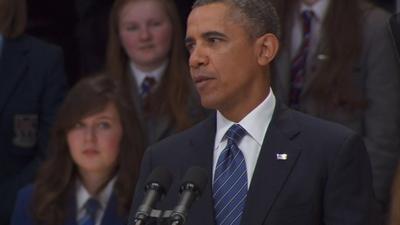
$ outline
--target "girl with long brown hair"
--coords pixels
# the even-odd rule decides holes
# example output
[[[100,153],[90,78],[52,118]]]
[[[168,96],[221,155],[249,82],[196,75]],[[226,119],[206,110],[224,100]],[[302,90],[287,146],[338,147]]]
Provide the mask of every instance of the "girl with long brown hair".
[[[107,68],[110,74],[123,81],[134,98],[137,110],[142,119],[149,145],[175,132],[184,130],[203,117],[203,112],[190,80],[184,47],[182,30],[177,10],[173,0],[117,0],[114,4],[110,18],[110,26],[107,59]]]
[[[274,66],[273,89],[280,99],[294,108],[306,113],[342,124],[354,130],[363,136],[372,164],[374,187],[378,199],[385,212],[388,202],[390,184],[399,154],[400,144],[400,93],[400,71],[394,48],[392,44],[387,22],[389,14],[368,2],[361,0],[286,0],[275,1],[281,14],[283,27],[282,48]]]
[[[140,162],[144,148],[143,139],[139,127],[139,123],[131,100],[122,89],[121,85],[108,76],[102,75],[82,80],[71,90],[61,107],[53,130],[49,148],[49,156],[41,168],[34,184],[22,189],[19,193],[11,224],[16,225],[28,224],[45,225],[68,224],[103,224],[125,224],[128,214],[133,193],[138,175]]]

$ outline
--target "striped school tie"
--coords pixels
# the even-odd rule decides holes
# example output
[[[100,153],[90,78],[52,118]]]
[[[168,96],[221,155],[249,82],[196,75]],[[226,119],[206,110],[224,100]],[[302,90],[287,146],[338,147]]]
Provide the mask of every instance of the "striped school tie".
[[[85,215],[78,221],[78,225],[95,225],[96,219],[96,214],[98,210],[100,207],[100,203],[96,200],[92,198],[89,198],[85,204]]]
[[[302,12],[303,32],[303,38],[302,43],[298,52],[292,61],[291,66],[291,83],[289,105],[290,106],[295,109],[299,109],[299,100],[304,84],[305,77],[306,73],[307,59],[309,51],[310,46],[311,32],[311,24],[313,16],[313,11],[307,10]]]
[[[146,76],[141,85],[141,89],[140,96],[143,98],[145,98],[152,90],[156,83],[156,82],[155,78],[147,76]]]
[[[238,148],[238,144],[247,132],[238,124],[233,124],[225,134],[227,141],[227,145],[219,157],[215,170],[213,186],[213,193],[215,214],[215,218],[217,225],[239,225],[240,223],[247,194],[247,185],[248,187],[246,164],[242,151]]]

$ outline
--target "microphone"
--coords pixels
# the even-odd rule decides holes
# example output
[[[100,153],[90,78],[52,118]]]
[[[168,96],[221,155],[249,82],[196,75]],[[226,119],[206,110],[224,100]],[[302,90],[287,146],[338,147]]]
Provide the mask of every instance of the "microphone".
[[[170,187],[172,180],[172,176],[168,169],[161,167],[156,167],[152,172],[148,178],[146,182],[145,190],[145,194],[144,198],[135,215],[134,222],[135,220],[135,225],[141,225],[145,224],[151,213],[156,202],[158,202],[167,192]]]
[[[187,171],[185,175],[182,183],[180,187],[180,198],[177,205],[173,210],[170,217],[171,223],[173,225],[181,225],[185,223],[188,209],[189,209],[194,201],[200,197],[205,186],[207,182],[207,174],[204,168],[196,167],[192,167]]]

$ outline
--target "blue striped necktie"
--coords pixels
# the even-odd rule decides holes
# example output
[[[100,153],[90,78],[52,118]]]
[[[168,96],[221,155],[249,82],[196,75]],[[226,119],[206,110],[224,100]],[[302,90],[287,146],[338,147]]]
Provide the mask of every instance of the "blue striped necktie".
[[[289,104],[292,108],[299,109],[299,105],[300,97],[304,84],[306,72],[307,63],[307,59],[309,51],[310,46],[311,34],[311,24],[313,16],[313,11],[307,10],[302,12],[303,32],[303,36],[302,43],[299,50],[296,55],[292,61],[291,66],[291,84]]]
[[[96,200],[92,198],[89,198],[85,204],[85,215],[78,221],[78,225],[95,225],[96,219],[96,214],[98,210],[100,207],[100,203]]]
[[[214,175],[213,189],[213,193],[215,214],[215,218],[217,225],[239,225],[240,223],[246,199],[248,186],[246,164],[242,151],[238,148],[238,144],[247,132],[238,124],[233,124],[225,134],[227,141],[227,146],[222,152],[218,159]]]

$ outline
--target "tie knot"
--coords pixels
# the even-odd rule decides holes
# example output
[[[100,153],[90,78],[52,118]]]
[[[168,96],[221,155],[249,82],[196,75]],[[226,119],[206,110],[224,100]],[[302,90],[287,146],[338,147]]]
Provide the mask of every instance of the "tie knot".
[[[314,16],[314,12],[311,10],[304,10],[301,14],[302,17],[305,22],[307,23],[308,22],[309,24]]]
[[[239,143],[241,139],[245,136],[247,132],[246,131],[242,126],[238,124],[235,124],[231,126],[226,133],[225,136],[228,140],[228,142],[233,142],[237,144]]]
[[[152,77],[148,76],[146,76],[141,85],[142,93],[141,92],[142,97],[144,97],[149,94],[152,89],[155,85],[156,83],[156,79]]]
[[[304,10],[301,14],[302,19],[303,17],[303,21],[306,26],[310,26],[312,20],[314,16],[314,12],[311,10]]]
[[[88,199],[85,205],[85,207],[87,214],[88,214],[92,216],[94,216],[99,208],[100,208],[100,204],[96,199],[92,198],[91,198],[89,199]]]

